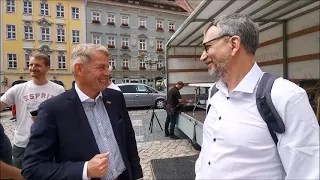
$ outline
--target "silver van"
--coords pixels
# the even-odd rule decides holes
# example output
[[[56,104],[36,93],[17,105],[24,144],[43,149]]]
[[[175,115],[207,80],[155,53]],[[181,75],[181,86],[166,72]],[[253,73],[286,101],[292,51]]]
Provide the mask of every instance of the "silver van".
[[[160,108],[158,109],[164,108],[165,104],[166,94],[158,91],[151,87],[144,84],[136,83],[125,83],[123,84],[116,84],[121,90],[124,95],[127,107],[134,107],[155,106],[155,108]]]

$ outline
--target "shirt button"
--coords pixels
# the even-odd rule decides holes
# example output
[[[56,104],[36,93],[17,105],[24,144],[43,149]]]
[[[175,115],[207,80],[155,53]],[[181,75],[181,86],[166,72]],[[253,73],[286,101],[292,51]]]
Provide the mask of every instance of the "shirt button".
[[[221,116],[217,119],[221,120]]]
[[[216,142],[216,138],[214,138],[213,141]]]
[[[106,140],[106,138],[103,138],[103,140]]]
[[[99,123],[99,126],[101,126],[101,123]]]
[[[228,101],[230,98],[230,97],[226,97]]]
[[[208,164],[211,165],[211,162],[209,160]]]

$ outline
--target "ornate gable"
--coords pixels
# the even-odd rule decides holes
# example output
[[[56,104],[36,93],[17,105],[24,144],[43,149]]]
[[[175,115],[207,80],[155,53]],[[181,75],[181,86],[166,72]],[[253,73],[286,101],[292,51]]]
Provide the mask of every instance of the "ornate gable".
[[[54,50],[49,47],[51,46],[44,44],[42,45],[40,45],[39,49],[38,47],[38,51],[44,54],[51,54]]]
[[[42,18],[36,21],[40,26],[46,26],[44,27],[49,26],[50,26],[54,23],[50,21],[45,18]]]
[[[142,34],[137,36],[139,37],[137,38],[143,38],[147,39],[148,37],[146,35]]]
[[[126,53],[124,53],[121,55],[119,56],[123,58],[124,57],[130,57],[128,58],[132,57],[128,54]]]
[[[120,36],[129,36],[131,35],[127,33],[124,33],[120,34]]]

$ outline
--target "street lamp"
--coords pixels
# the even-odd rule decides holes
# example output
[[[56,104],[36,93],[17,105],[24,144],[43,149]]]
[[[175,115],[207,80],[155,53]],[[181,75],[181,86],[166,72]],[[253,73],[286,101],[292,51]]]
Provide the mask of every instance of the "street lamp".
[[[146,65],[147,64],[148,64],[150,69],[151,80],[153,80],[152,70],[151,69],[152,65],[156,64],[157,62],[158,64],[158,58],[157,54],[152,55],[150,52],[149,52],[147,56],[145,55],[143,58],[143,59]]]

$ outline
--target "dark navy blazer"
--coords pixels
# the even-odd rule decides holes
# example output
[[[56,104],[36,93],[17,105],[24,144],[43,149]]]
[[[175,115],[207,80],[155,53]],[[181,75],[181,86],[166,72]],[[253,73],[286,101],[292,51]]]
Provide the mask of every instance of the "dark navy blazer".
[[[31,136],[25,152],[22,168],[22,174],[26,179],[31,180],[81,180],[85,161],[88,161],[96,155],[100,153],[94,136],[78,95],[74,87],[72,89],[45,101],[39,107],[39,112],[37,118],[31,128]],[[127,170],[119,176],[119,180],[132,180],[142,178],[142,171],[138,154],[134,130],[126,107],[124,97],[121,92],[111,89],[107,89],[103,91],[103,100],[110,119],[119,148]]]

